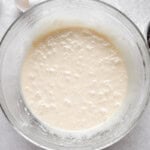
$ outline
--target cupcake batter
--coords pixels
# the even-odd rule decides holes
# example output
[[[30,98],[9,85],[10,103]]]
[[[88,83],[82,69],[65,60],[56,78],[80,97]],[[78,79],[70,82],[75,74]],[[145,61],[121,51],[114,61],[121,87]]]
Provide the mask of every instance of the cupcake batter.
[[[55,127],[68,130],[79,130],[91,128],[103,123],[114,115],[122,106],[126,96],[128,80],[127,71],[124,61],[119,52],[107,37],[89,28],[75,27],[69,27],[49,32],[43,36],[35,39],[24,60],[21,79],[22,91],[27,105],[34,115],[39,119],[51,127]]]

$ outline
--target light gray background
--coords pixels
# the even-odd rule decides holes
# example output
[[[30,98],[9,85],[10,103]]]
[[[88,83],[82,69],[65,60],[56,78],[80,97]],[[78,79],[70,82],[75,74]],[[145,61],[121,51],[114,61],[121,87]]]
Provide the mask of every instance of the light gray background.
[[[144,113],[137,126],[123,139],[111,147],[110,147],[105,150],[149,150],[150,148],[150,104],[149,104],[146,109]],[[139,28],[145,37],[146,33],[146,30],[148,23],[150,20],[150,0],[102,0],[114,6],[123,12],[135,22],[135,23]],[[11,126],[6,119],[1,110],[0,111],[0,150],[43,150],[39,148],[30,143],[21,137]],[[0,40],[9,26],[19,14],[19,12],[16,8],[13,0],[0,0]]]

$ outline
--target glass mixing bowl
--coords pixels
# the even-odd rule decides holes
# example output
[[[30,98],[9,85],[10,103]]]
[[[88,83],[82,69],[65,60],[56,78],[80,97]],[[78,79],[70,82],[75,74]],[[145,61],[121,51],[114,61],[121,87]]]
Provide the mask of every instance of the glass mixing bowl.
[[[102,149],[108,147],[122,138],[132,129],[144,110],[149,98],[150,68],[150,61],[148,48],[141,33],[131,20],[119,11],[109,5],[97,0],[49,0],[34,7],[25,13],[13,23],[3,38],[0,48],[0,100],[2,109],[9,121],[18,132],[29,141],[43,148],[49,149],[66,150],[85,150]],[[102,32],[107,33],[113,41],[120,49],[126,61],[126,64],[128,68],[129,84],[127,99],[127,104],[123,111],[119,121],[113,123],[111,127],[101,130],[89,137],[84,136],[80,139],[69,136],[66,138],[59,136],[53,132],[54,131],[48,128],[35,117],[25,105],[22,94],[21,95],[20,78],[21,66],[27,49],[27,45],[32,42],[31,34],[36,27],[37,29],[37,24],[43,20],[48,20],[52,24],[58,21],[64,21],[84,24],[84,25],[96,28]],[[48,27],[46,21],[44,24],[46,29]],[[34,34],[38,34],[38,30],[37,32]]]

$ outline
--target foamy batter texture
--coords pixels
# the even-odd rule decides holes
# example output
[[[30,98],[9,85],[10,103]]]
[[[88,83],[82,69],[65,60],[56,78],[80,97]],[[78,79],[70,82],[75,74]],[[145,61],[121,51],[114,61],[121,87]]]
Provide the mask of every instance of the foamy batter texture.
[[[35,39],[28,51],[23,63],[21,78],[22,91],[27,105],[34,115],[41,121],[47,124],[48,126],[67,130],[75,130],[73,131],[92,128],[104,123],[108,120],[115,116],[115,115],[122,106],[125,100],[127,89],[128,80],[127,71],[124,61],[120,53],[107,37],[89,28],[75,27],[67,27],[69,28],[57,29]]]

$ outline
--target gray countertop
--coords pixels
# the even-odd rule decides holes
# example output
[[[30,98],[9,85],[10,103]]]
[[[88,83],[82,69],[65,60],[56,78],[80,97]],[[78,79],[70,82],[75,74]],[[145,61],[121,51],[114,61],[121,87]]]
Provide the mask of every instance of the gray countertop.
[[[145,111],[142,117],[139,121],[136,127],[124,138],[120,141],[114,145],[106,149],[109,150],[149,150],[150,148],[150,103],[145,110]],[[102,0],[114,6],[123,12],[130,18],[132,19],[139,28],[145,37],[146,33],[146,30],[148,23],[150,20],[150,0]],[[13,129],[6,119],[1,110],[0,111],[0,150],[41,150],[41,149],[35,146],[24,139]],[[0,0],[0,40],[9,26],[19,15],[19,13],[14,4],[14,0]]]

